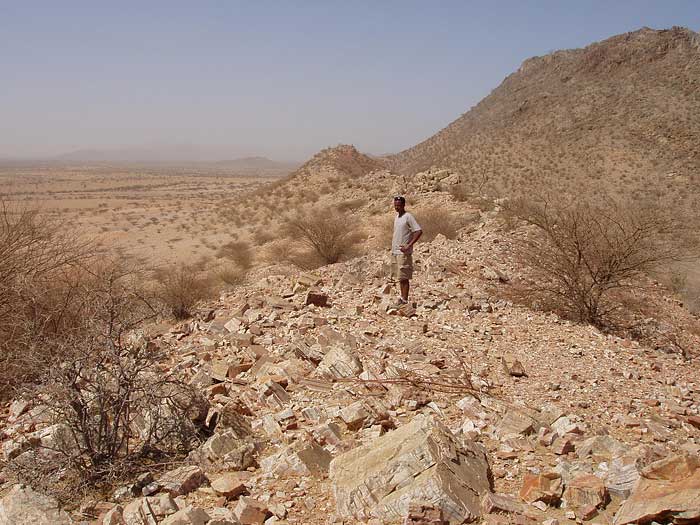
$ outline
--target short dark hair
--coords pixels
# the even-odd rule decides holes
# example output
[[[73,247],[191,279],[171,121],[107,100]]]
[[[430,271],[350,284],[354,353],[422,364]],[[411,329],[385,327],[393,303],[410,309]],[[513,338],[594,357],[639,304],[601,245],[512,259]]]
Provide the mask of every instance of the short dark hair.
[[[405,198],[402,196],[396,196],[392,199],[395,201],[399,201],[404,204],[405,204]]]

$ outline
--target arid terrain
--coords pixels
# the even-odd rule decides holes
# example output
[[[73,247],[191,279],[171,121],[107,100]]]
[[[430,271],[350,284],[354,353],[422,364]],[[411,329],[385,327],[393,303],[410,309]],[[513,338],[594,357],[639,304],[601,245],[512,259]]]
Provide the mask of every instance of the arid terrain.
[[[2,365],[24,379],[1,378],[7,401],[0,412],[0,525],[23,523],[119,525],[451,525],[700,524],[700,322],[692,271],[697,272],[700,145],[700,41],[693,31],[676,28],[663,31],[643,29],[588,46],[530,59],[478,105],[427,141],[393,156],[376,158],[347,145],[324,149],[286,177],[267,173],[251,177],[218,168],[149,169],[4,167],[1,172],[5,199],[42,203],[43,210],[98,238],[105,250],[120,250],[146,264],[195,261],[154,295],[132,287],[120,269],[94,270],[60,245],[68,269],[41,261],[24,269],[21,249],[0,271],[0,337]],[[389,276],[388,256],[395,194],[403,194],[425,233],[415,249],[416,269],[409,304],[397,305],[397,283]],[[237,268],[235,285],[197,296],[197,277],[211,271],[224,258]]]
[[[223,218],[224,207],[242,200],[244,194],[288,174],[284,169],[244,169],[206,164],[189,166],[118,165],[96,165],[74,166],[57,164],[0,165],[0,184],[3,198],[9,203],[19,203],[28,207],[35,207],[69,227],[78,229],[108,252],[116,252],[143,264],[156,266],[179,263],[195,263],[215,259],[219,248],[242,233]]]

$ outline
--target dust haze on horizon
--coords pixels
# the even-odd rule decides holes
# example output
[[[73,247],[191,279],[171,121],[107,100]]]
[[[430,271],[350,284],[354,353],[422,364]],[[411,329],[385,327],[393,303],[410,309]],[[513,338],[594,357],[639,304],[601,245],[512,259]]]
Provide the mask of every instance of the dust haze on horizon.
[[[265,2],[203,2],[195,7],[178,3],[152,2],[145,6],[132,1],[110,6],[81,2],[20,4],[0,3],[0,63],[3,73],[3,88],[0,94],[0,159],[115,158],[120,160],[217,161],[259,156],[286,162],[300,162],[325,147],[348,142],[373,155],[398,152],[429,137],[468,110],[518,68],[523,60],[559,49],[574,48],[642,27],[665,28],[680,25],[697,31],[700,26],[700,11],[694,1],[647,2],[623,1],[612,4],[594,1],[581,5],[547,1],[530,4],[503,1],[494,7],[488,3],[389,1],[378,4],[359,1],[350,5],[313,1],[284,4]]]

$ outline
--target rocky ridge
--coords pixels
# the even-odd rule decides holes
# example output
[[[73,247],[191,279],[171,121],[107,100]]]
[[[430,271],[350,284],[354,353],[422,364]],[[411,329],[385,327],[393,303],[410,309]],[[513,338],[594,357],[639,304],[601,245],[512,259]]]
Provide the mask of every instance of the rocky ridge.
[[[208,397],[210,437],[180,466],[168,472],[147,472],[103,501],[85,503],[70,516],[31,490],[6,483],[0,505],[0,525],[43,519],[53,523],[145,524],[360,523],[457,523],[476,519],[492,523],[567,523],[698,522],[699,514],[700,391],[696,365],[669,349],[647,347],[511,303],[501,294],[518,269],[505,250],[511,239],[491,214],[485,212],[478,223],[463,229],[455,242],[441,237],[417,246],[413,305],[393,309],[396,291],[387,281],[387,266],[378,252],[304,274],[276,271],[275,267],[258,270],[249,283],[224,296],[189,323],[151,327],[140,336],[172,355],[168,368],[182,374]],[[17,400],[7,408],[1,437],[4,459],[15,457],[34,444],[61,438],[59,428],[44,428],[30,400]],[[680,304],[657,293],[670,316],[693,320]]]

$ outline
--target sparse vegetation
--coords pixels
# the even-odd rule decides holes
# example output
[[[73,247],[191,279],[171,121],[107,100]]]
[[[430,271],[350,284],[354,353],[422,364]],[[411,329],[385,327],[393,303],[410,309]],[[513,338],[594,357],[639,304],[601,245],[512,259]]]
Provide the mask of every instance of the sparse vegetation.
[[[235,264],[225,264],[216,271],[216,276],[224,285],[233,286],[238,285],[244,282],[246,275],[246,270]]]

